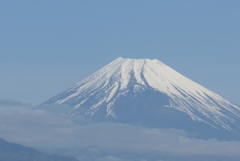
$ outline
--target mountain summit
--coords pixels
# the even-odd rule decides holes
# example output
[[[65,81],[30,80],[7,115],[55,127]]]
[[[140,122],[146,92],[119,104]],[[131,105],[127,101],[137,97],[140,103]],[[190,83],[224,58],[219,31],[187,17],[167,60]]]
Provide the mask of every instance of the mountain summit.
[[[232,103],[220,96],[187,78],[169,67],[160,61],[155,59],[125,59],[120,57],[109,64],[105,66],[67,90],[59,94],[42,104],[64,104],[70,106],[65,113],[71,116],[83,115],[90,118],[95,121],[110,121],[126,123],[131,123],[153,127],[170,128],[177,128],[192,132],[211,133],[216,133],[221,130],[236,134],[240,133],[240,107]]]

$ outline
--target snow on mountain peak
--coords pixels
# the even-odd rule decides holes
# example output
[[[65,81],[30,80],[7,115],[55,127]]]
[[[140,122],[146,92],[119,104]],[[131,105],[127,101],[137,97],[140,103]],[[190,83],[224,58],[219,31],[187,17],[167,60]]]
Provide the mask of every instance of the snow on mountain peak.
[[[95,115],[101,109],[106,108],[106,117],[111,116],[117,119],[118,117],[116,111],[119,110],[115,107],[119,99],[125,96],[130,95],[135,97],[138,93],[141,93],[145,90],[149,90],[161,93],[166,97],[162,103],[159,99],[159,105],[165,103],[164,106],[173,108],[185,113],[193,119],[210,125],[215,127],[219,126],[233,131],[230,124],[237,126],[234,119],[240,117],[240,108],[218,95],[198,84],[194,82],[177,72],[160,61],[155,59],[152,60],[148,59],[132,59],[120,57],[110,63],[83,80],[79,82],[68,90],[63,92],[44,103],[47,104],[51,103],[60,104],[67,104],[75,107],[68,113],[71,115],[75,115],[79,112],[91,117]],[[153,101],[157,101],[153,97]],[[130,107],[126,109],[129,110]]]

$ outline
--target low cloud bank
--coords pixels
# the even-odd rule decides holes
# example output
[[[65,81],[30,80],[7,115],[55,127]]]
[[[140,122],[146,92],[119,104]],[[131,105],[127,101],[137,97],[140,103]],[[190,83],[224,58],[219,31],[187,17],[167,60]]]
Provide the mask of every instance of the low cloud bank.
[[[135,160],[156,160],[160,161],[167,160],[173,156],[178,156],[178,159],[182,158],[190,157],[189,160],[195,156],[215,156],[220,158],[229,157],[233,159],[236,158],[240,158],[239,150],[240,148],[240,141],[219,141],[216,139],[204,140],[192,138],[184,131],[173,129],[150,129],[142,127],[123,124],[105,123],[89,123],[80,125],[75,123],[75,121],[62,114],[53,114],[42,110],[10,111],[5,111],[0,109],[0,137],[7,139],[9,141],[19,143],[31,147],[37,148],[44,151],[64,154],[73,155],[83,160],[100,160],[122,161]]]
[[[23,103],[19,101],[12,100],[6,99],[0,99],[0,105],[3,106],[10,106],[25,107],[32,107],[32,105],[31,104]]]
[[[0,99],[0,110],[4,111],[9,110],[19,110],[17,111],[21,110],[20,111],[24,110],[28,110],[32,108],[32,105],[28,103],[23,103],[19,101],[12,100],[6,99]]]

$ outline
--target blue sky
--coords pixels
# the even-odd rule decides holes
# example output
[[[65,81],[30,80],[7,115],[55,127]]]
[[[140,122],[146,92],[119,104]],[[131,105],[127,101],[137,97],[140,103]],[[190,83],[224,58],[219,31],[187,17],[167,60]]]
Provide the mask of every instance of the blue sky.
[[[159,1],[133,0],[109,1],[111,0],[65,1],[48,0],[36,1],[24,0],[20,1],[8,0],[1,0],[0,5],[0,80],[0,99],[14,100],[37,105],[71,86],[118,57],[131,58],[147,58],[159,60],[191,79],[235,103],[240,104],[239,94],[240,88],[240,62],[240,34],[239,30],[240,26],[240,1],[206,0],[199,1],[195,0],[165,0]]]

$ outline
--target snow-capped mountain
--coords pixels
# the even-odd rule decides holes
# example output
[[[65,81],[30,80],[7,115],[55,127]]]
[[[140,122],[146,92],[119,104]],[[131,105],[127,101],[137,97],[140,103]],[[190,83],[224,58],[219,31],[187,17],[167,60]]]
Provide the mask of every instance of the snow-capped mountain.
[[[152,126],[174,128],[180,128],[184,127],[190,131],[195,128],[200,131],[203,128],[223,129],[235,133],[240,133],[240,107],[187,78],[156,59],[152,60],[148,59],[125,59],[120,57],[83,80],[78,83],[69,89],[57,95],[44,103],[42,104],[63,104],[71,106],[65,112],[71,116],[84,115],[96,121],[103,121],[107,120],[130,123],[143,124]],[[201,123],[201,127],[196,125]]]

